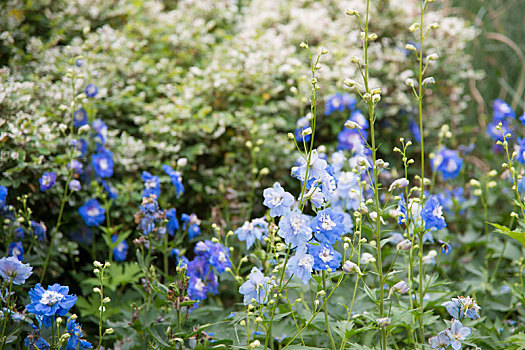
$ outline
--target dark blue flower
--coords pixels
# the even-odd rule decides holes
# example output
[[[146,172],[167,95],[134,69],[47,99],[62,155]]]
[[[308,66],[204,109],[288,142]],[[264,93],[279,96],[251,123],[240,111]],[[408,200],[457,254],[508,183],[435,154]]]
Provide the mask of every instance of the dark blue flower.
[[[506,119],[513,119],[517,116],[516,115],[512,108],[504,101],[500,99],[496,99],[493,103],[493,119],[498,122],[502,122]]]
[[[525,113],[518,118],[522,125],[525,125]]]
[[[227,268],[231,267],[230,256],[229,251],[219,243],[214,243],[211,250],[210,263],[212,266],[216,268],[218,273],[221,274]]]
[[[67,286],[63,286],[56,284],[49,286],[47,290],[42,287],[40,283],[37,283],[35,287],[28,292],[32,302],[26,306],[26,309],[33,314],[46,317],[57,316],[63,316],[68,312],[70,308],[74,306],[77,300],[76,295],[69,295],[69,289]]]
[[[176,189],[177,197],[180,197],[184,192],[184,187],[182,181],[182,177],[180,172],[176,171],[169,165],[162,165],[162,168],[165,173],[169,176],[172,183],[175,187]]]
[[[122,261],[126,260],[127,256],[127,252],[129,247],[126,241],[122,239],[113,250],[114,259],[117,261]],[[118,239],[118,234],[117,236],[116,234],[112,236],[112,243],[116,243]]]
[[[2,210],[6,203],[6,199],[8,192],[8,191],[7,187],[3,186],[0,186],[0,210],[1,208]]]
[[[146,171],[143,171],[142,175],[142,179],[145,187],[142,195],[144,199],[145,198],[150,196],[154,194],[157,200],[160,196],[160,181],[158,177],[159,176],[154,176],[150,173]]]
[[[24,284],[26,280],[32,273],[32,268],[29,264],[25,264],[21,262],[18,258],[14,256],[4,257],[0,260],[0,274],[6,282],[12,281],[13,284],[20,285]]]
[[[38,327],[31,325],[32,328],[32,332],[28,334],[24,341],[24,345],[30,350],[38,349],[39,350],[48,350],[50,349],[50,345],[45,339],[40,336],[40,333]]]
[[[82,107],[81,107],[74,112],[73,121],[73,126],[77,128],[88,124],[88,115],[86,110]]]
[[[410,122],[410,129],[415,141],[420,142],[421,142],[421,132],[420,127],[417,123],[412,120]]]
[[[17,241],[19,242],[11,242],[9,245],[9,255],[12,256],[16,257],[19,261],[23,261],[24,249],[21,241]]]
[[[441,229],[447,227],[446,222],[443,216],[442,207],[434,196],[430,196],[427,201],[423,208],[421,215],[424,221],[425,225],[425,229],[429,230],[434,229]]]
[[[78,209],[79,214],[80,214],[87,226],[97,226],[103,223],[105,219],[105,212],[106,212],[104,208],[100,206],[99,202],[95,199],[90,199],[85,202],[85,204]]]
[[[85,87],[85,93],[88,98],[91,98],[95,97],[98,93],[98,87],[95,85],[91,83]]]
[[[92,164],[96,174],[102,178],[107,178],[113,175],[114,162],[113,161],[113,153],[110,151],[102,147],[98,148],[98,152],[92,155]]]
[[[177,219],[176,213],[176,209],[173,209],[173,208],[166,211],[165,216],[168,221],[168,223],[166,227],[167,231],[170,236],[174,236],[175,232],[175,231],[179,229],[179,223]]]
[[[343,100],[343,96],[339,93],[337,93],[333,95],[328,97],[325,103],[325,115],[328,116],[332,114],[333,112],[338,111],[342,111],[345,109],[345,105]]]
[[[39,180],[40,186],[40,190],[44,192],[50,189],[54,186],[56,179],[56,174],[53,172],[45,172]]]
[[[40,223],[33,221],[30,222],[32,233],[35,235],[39,241],[43,241],[45,239],[45,235],[47,231],[47,229],[43,222]]]
[[[102,185],[105,191],[110,199],[115,200],[118,198],[118,192],[117,190],[109,181],[105,180],[101,180],[100,182]]]
[[[334,271],[341,266],[342,257],[340,253],[333,249],[332,245],[325,243],[318,244],[308,244],[308,253],[314,257],[314,270],[326,270],[330,268]]]
[[[457,178],[461,169],[464,160],[460,158],[457,151],[445,148],[440,150],[436,156],[431,160],[431,165],[433,170],[438,172],[442,174],[443,180],[447,180]]]
[[[81,162],[74,159],[68,165],[69,169],[71,169],[74,173],[79,174],[81,174],[83,171],[83,165]]]
[[[93,135],[92,136],[95,141],[98,145],[105,145],[107,138],[108,127],[107,126],[101,119],[97,119],[93,121],[91,126]]]
[[[197,218],[196,214],[193,214],[189,215],[184,213],[181,215],[181,219],[183,223],[183,230],[184,230],[188,229],[188,233],[190,240],[194,238],[199,235],[200,235],[201,231],[200,226],[201,221]]]
[[[303,136],[304,138],[304,142],[306,143],[310,142],[311,138],[311,134],[305,135],[303,135],[303,131],[308,128],[310,127],[310,122],[308,118],[309,117],[302,117],[297,121],[296,126],[294,133],[296,141],[300,143],[303,143]]]

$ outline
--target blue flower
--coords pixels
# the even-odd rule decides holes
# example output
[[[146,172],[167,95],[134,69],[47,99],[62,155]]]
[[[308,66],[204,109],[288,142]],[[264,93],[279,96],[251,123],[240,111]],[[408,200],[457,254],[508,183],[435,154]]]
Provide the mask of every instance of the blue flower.
[[[103,223],[105,219],[105,212],[106,212],[104,208],[100,206],[99,202],[95,199],[88,199],[83,206],[79,207],[78,211],[83,219],[87,226],[97,226]]]
[[[444,148],[431,160],[431,165],[433,170],[442,173],[443,180],[447,180],[457,178],[461,169],[464,160],[460,158],[457,151],[451,150]]]
[[[69,189],[74,192],[77,191],[79,191],[81,188],[81,184],[78,180],[74,179],[70,181],[69,185]]]
[[[144,198],[152,196],[150,195],[155,195],[155,196],[157,200],[160,196],[160,181],[158,176],[154,176],[150,173],[146,171],[143,171],[142,175],[142,179],[145,187],[142,196]]]
[[[129,247],[126,241],[122,239],[113,250],[113,253],[115,261],[122,261],[126,260],[127,256],[127,252]],[[111,241],[112,243],[116,243],[118,240],[118,235],[114,234],[116,235],[113,235]]]
[[[499,121],[494,121],[488,124],[487,125],[487,135],[491,137],[494,141],[504,141],[504,139],[503,135],[506,134],[512,133],[512,131],[510,123],[508,119],[505,119],[502,123],[501,129],[499,131],[498,129]]]
[[[412,120],[410,122],[410,129],[415,141],[420,142],[421,142],[421,132],[420,127],[417,123]]]
[[[243,226],[238,228],[235,233],[240,241],[246,241],[246,248],[249,249],[255,242],[257,240],[261,241],[268,233],[268,224],[264,218],[257,218],[250,222],[246,221]]]
[[[87,111],[82,107],[81,107],[74,112],[73,121],[73,126],[77,128],[88,124],[88,118]]]
[[[328,116],[332,114],[333,112],[338,111],[342,111],[345,109],[345,105],[343,101],[343,96],[339,93],[337,93],[333,95],[328,97],[325,103],[325,115]]]
[[[67,341],[66,346],[66,350],[76,350],[78,345],[81,350],[87,349],[91,349],[93,348],[92,344],[87,341],[88,340],[81,339],[82,333],[81,325],[77,323],[73,318],[68,318],[66,327],[66,331],[70,336]]]
[[[338,240],[339,240],[342,234],[345,233],[344,219],[344,215],[339,212],[334,212],[331,208],[327,208],[318,212],[315,218],[311,222],[310,226],[314,233],[317,240],[323,243],[334,244]]]
[[[452,323],[450,329],[445,331],[447,335],[451,340],[451,347],[455,350],[459,350],[462,346],[461,342],[467,338],[471,333],[470,328],[464,327],[460,321],[455,319]]]
[[[518,118],[522,125],[525,125],[525,113]]]
[[[32,329],[33,328],[32,332],[28,334],[24,341],[24,345],[30,350],[38,349],[41,350],[47,350],[51,349],[49,344],[45,339],[40,336],[40,333],[38,327],[31,325]]]
[[[201,277],[195,275],[191,275],[189,279],[188,296],[193,300],[202,300],[206,299],[208,291],[208,288]]]
[[[253,267],[247,281],[239,287],[239,293],[244,295],[243,303],[246,305],[251,304],[253,299],[257,304],[265,304],[269,301],[271,294],[271,290],[274,283],[269,277],[265,277],[263,273],[256,267]]]
[[[83,59],[77,59],[75,62],[75,66],[78,67],[82,67],[83,63],[84,63]]]
[[[7,187],[3,186],[0,186],[0,210],[1,208],[2,210],[6,203],[6,199],[8,192],[8,191]]]
[[[54,186],[56,179],[56,174],[53,172],[45,172],[39,180],[40,186],[40,190],[44,192],[50,189]]]
[[[303,132],[306,129],[310,127],[310,122],[307,116],[306,116],[299,119],[296,124],[296,128],[294,132],[295,138],[297,142],[302,143],[303,143],[303,138],[304,136],[304,143],[309,143],[311,139],[311,134],[303,136]]]
[[[10,282],[10,280],[13,284],[20,285],[24,284],[26,280],[32,273],[32,267],[28,264],[23,264],[18,258],[14,256],[4,257],[0,260],[0,274],[4,279],[5,281]]]
[[[166,211],[165,216],[168,221],[168,223],[166,227],[167,231],[170,236],[174,236],[175,232],[175,231],[179,229],[179,223],[177,219],[176,213],[176,209],[170,209]]]
[[[200,235],[201,231],[200,226],[201,221],[197,218],[196,214],[193,214],[189,215],[184,213],[181,215],[181,219],[183,222],[183,230],[184,230],[188,229],[188,233],[190,240],[191,240],[197,236]]]
[[[306,215],[302,214],[298,208],[296,208],[291,212],[286,215],[287,216],[282,217],[279,223],[279,228],[278,235],[283,238],[284,238],[287,245],[291,244],[293,248],[294,247],[299,246],[304,246],[312,237],[312,230],[310,226],[310,218]]]
[[[368,129],[369,125],[369,120],[364,116],[360,110],[356,110],[351,112],[350,117],[348,120],[352,121],[356,123],[364,130],[364,129]]]
[[[342,95],[342,100],[344,104],[348,109],[353,110],[355,109],[357,101],[355,97],[352,96],[347,93],[346,93]]]
[[[496,99],[493,103],[493,119],[498,122],[502,122],[506,119],[513,119],[517,116],[516,115],[512,108],[504,101],[500,99]]]
[[[326,243],[321,243],[317,245],[313,244],[308,244],[308,253],[314,257],[314,264],[313,268],[316,270],[326,270],[330,267],[334,271],[341,266],[342,257],[340,253],[334,250],[332,246]]]
[[[108,128],[106,124],[100,119],[97,119],[93,121],[91,126],[93,134],[93,137],[95,141],[98,145],[105,145],[107,138],[107,134]]]
[[[103,147],[98,148],[98,152],[92,155],[92,164],[96,174],[102,178],[107,178],[113,175],[114,162],[113,161],[113,153]]]
[[[91,83],[85,87],[85,93],[88,98],[91,98],[95,97],[98,93],[98,87],[95,85]]]
[[[363,137],[367,137],[367,132],[364,130],[359,131],[356,129],[352,129],[344,128],[338,135],[338,141],[337,150],[347,150],[351,151],[356,154],[361,155],[367,154],[366,147],[364,142]]]
[[[164,213],[160,211],[158,203],[154,194],[149,197],[143,197],[141,205],[139,207],[140,211],[135,214],[135,220],[138,224],[138,230],[143,234],[147,236],[155,230],[156,232],[160,230],[156,228],[156,223],[159,223],[164,217]],[[160,231],[159,234],[163,234]]]
[[[445,350],[447,349],[451,342],[450,338],[445,331],[441,332],[437,335],[437,336],[429,338],[429,343],[432,349]]]
[[[221,274],[226,270],[224,269],[231,267],[230,256],[229,251],[219,243],[214,243],[211,249],[210,262],[211,265],[216,268],[218,273]]]
[[[312,179],[320,179],[326,170],[328,164],[325,159],[324,160],[317,150],[313,150],[310,154],[309,165],[308,160],[301,157],[297,160],[297,166],[293,167],[291,172],[293,177],[297,178],[302,182],[306,181],[305,180],[307,168],[308,168],[308,177],[307,181],[310,181]]]
[[[427,201],[422,211],[421,215],[424,221],[425,225],[425,229],[429,230],[434,229],[441,229],[447,227],[446,222],[442,215],[443,214],[441,206],[437,200],[434,196],[430,196]]]
[[[445,307],[451,316],[456,319],[462,319],[466,317],[473,319],[480,319],[478,312],[480,308],[474,300],[470,297],[457,296],[457,298],[453,298],[449,301],[445,302],[441,305]]]
[[[80,151],[80,156],[84,156],[87,151],[88,147],[88,143],[87,140],[83,139],[78,139],[80,140],[74,140],[70,143],[71,145],[71,147],[74,147],[79,153]]]
[[[68,165],[69,169],[71,169],[74,173],[79,174],[81,174],[83,171],[83,164],[80,162],[74,159]]]
[[[311,274],[313,270],[314,262],[315,261],[314,257],[306,252],[307,249],[306,246],[301,246],[297,248],[295,255],[290,258],[287,267],[287,272],[290,276],[294,275],[298,277],[302,282],[306,286],[311,278]]]
[[[117,190],[109,181],[105,180],[101,180],[100,182],[102,185],[105,191],[110,199],[115,200],[118,198],[118,192]]]
[[[18,241],[19,242],[11,242],[9,245],[9,255],[12,256],[16,257],[19,261],[23,261],[24,250],[23,247],[22,242]]]
[[[519,136],[517,140],[517,144],[515,147],[516,153],[517,151],[517,156],[516,158],[520,163],[525,164],[525,138],[519,138]]]
[[[37,238],[39,241],[43,241],[45,239],[45,235],[47,231],[47,229],[45,225],[41,222],[42,223],[38,223],[34,221],[31,221],[30,223],[32,232]]]
[[[359,183],[359,177],[356,173],[352,172],[339,172],[338,177],[337,188],[334,194],[334,198],[332,202],[332,206],[341,210],[347,209],[348,210],[356,210],[359,206],[362,201],[364,201],[362,190]]]
[[[449,255],[452,248],[450,244],[441,240],[438,240],[441,245],[442,243],[441,249],[441,253],[444,255]]]
[[[56,284],[49,286],[47,290],[43,289],[40,283],[37,283],[35,287],[28,292],[32,302],[26,306],[26,309],[33,314],[43,316],[63,316],[68,312],[70,308],[74,306],[77,300],[76,295],[69,295],[69,289],[67,286],[63,286]]]
[[[270,208],[270,216],[274,217],[286,215],[290,210],[290,206],[294,204],[294,199],[293,195],[285,191],[277,181],[273,186],[273,188],[267,188],[263,191],[264,201],[264,205]]]
[[[175,186],[176,190],[177,196],[178,197],[184,193],[184,187],[182,181],[182,177],[180,172],[176,171],[169,165],[162,165],[162,168],[165,173],[170,177],[171,183]]]

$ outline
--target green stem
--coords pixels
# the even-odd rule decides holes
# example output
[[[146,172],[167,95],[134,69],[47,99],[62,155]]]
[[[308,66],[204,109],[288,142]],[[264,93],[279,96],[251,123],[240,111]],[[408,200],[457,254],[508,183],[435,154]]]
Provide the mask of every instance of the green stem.
[[[325,321],[327,331],[330,341],[333,350],[337,349],[336,348],[335,342],[332,335],[329,322],[327,308],[327,303],[325,302],[323,306]],[[322,281],[323,291],[326,291],[326,274],[324,270],[322,272]]]

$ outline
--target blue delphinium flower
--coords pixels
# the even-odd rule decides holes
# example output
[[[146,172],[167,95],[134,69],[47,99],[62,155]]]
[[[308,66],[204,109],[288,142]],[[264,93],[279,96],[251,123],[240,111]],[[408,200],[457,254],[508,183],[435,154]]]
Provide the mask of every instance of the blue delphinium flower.
[[[102,178],[107,178],[113,175],[114,162],[113,161],[113,153],[103,147],[100,147],[97,152],[92,155],[91,161],[96,174]]]
[[[165,212],[165,216],[168,221],[166,228],[167,231],[170,236],[172,236],[176,233],[174,232],[179,229],[179,223],[176,214],[176,209],[171,208],[173,209],[169,209]]]
[[[445,149],[440,150],[436,156],[431,161],[431,165],[433,170],[442,174],[443,180],[447,180],[457,178],[463,164],[463,159],[460,158],[457,151],[444,148]]]
[[[332,207],[336,208],[342,211],[343,209],[352,210],[356,210],[364,199],[361,187],[359,184],[359,175],[353,172],[340,172],[338,178],[337,186],[332,203]]]
[[[125,261],[127,257],[127,252],[129,247],[126,241],[122,240],[121,242],[117,244],[113,250],[113,253],[115,261]],[[112,243],[116,243],[118,239],[118,235],[114,234],[112,237],[111,241]]]
[[[298,208],[296,208],[291,212],[286,215],[287,216],[282,217],[279,223],[279,228],[278,235],[283,238],[284,238],[287,245],[290,244],[294,247],[299,246],[304,246],[312,237],[312,230],[310,226],[311,219],[306,215],[302,214]]]
[[[154,176],[150,173],[146,171],[143,171],[142,176],[142,180],[144,181],[144,185],[145,187],[142,196],[144,197],[143,198],[152,196],[153,194],[158,199],[160,196],[160,181],[158,176]]]
[[[429,338],[429,340],[428,341],[432,349],[442,350],[446,350],[449,346],[451,342],[451,338],[447,335],[446,331],[442,331],[444,332],[440,332],[437,336]]]
[[[364,129],[368,129],[369,125],[369,120],[363,115],[361,111],[357,110],[351,112],[350,117],[348,120],[352,121],[356,123],[364,130]]]
[[[32,232],[35,235],[39,241],[43,241],[45,238],[45,237],[47,230],[46,226],[42,222],[40,223],[33,221],[31,221],[30,224]]]
[[[108,181],[104,179],[101,179],[100,182],[102,185],[104,189],[107,194],[109,199],[116,200],[118,197],[118,190]]]
[[[32,330],[27,336],[24,341],[24,345],[25,345],[27,349],[32,350],[36,349],[41,350],[48,350],[50,349],[50,345],[45,339],[41,337],[40,333],[39,328],[34,325],[31,325],[32,329]]]
[[[210,240],[206,242],[199,242],[195,249],[196,257],[191,261],[187,262],[187,268],[186,273],[189,278],[189,283],[188,294],[191,299],[199,301],[206,299],[208,293],[218,293],[218,281],[210,263],[213,248],[213,244]]]
[[[162,165],[163,170],[170,178],[171,183],[175,186],[176,192],[178,197],[184,193],[184,187],[182,181],[182,176],[180,172],[175,170],[169,165]]]
[[[24,284],[26,280],[32,273],[32,268],[29,264],[25,264],[18,260],[18,258],[14,256],[4,257],[0,260],[0,274],[7,283],[12,282],[13,284],[20,285]]]
[[[88,144],[87,140],[83,139],[79,139],[77,140],[73,140],[75,141],[73,145],[71,146],[74,147],[79,153],[80,151],[80,156],[84,156],[86,153],[88,148]]]
[[[243,226],[238,228],[235,233],[240,241],[246,241],[246,248],[249,249],[255,242],[257,240],[261,241],[268,233],[268,224],[264,218],[257,218],[250,222],[246,221]]]
[[[286,215],[290,210],[290,206],[294,204],[294,199],[293,195],[288,192],[287,193],[277,181],[272,188],[267,188],[263,191],[264,201],[264,205],[270,208],[270,216],[274,217]]]
[[[74,112],[73,121],[73,126],[77,128],[88,124],[88,118],[87,111],[82,107],[81,107]]]
[[[83,170],[83,165],[80,161],[73,159],[68,165],[69,169],[71,169],[74,173],[78,174],[82,174]]]
[[[412,120],[410,122],[410,129],[415,141],[420,142],[421,142],[421,136],[420,127],[417,123]]]
[[[513,119],[517,116],[516,115],[512,108],[504,101],[500,99],[496,99],[493,103],[493,120],[498,122],[502,122],[507,119]]]
[[[91,83],[85,87],[85,93],[88,98],[91,98],[95,97],[98,93],[98,87],[95,85]]]
[[[302,281],[304,285],[307,285],[311,277],[315,260],[313,256],[307,253],[307,249],[306,246],[301,246],[296,249],[295,255],[290,258],[287,267],[287,272],[290,276],[294,275],[298,277]]]
[[[446,213],[452,213],[458,208],[460,209],[460,213],[463,213],[465,209],[465,205],[467,200],[464,196],[464,189],[461,187],[455,187],[451,189],[446,188],[444,192],[437,194],[436,197]]]
[[[214,243],[211,249],[210,254],[211,254],[209,259],[211,265],[216,268],[217,272],[220,274],[225,271],[225,269],[231,267],[230,256],[229,251],[219,243]]]
[[[8,191],[7,187],[3,186],[0,186],[0,210],[1,208],[2,210],[6,203],[6,199],[8,192]]]
[[[239,287],[239,293],[244,296],[243,301],[244,305],[251,304],[253,299],[257,303],[261,304],[265,304],[269,301],[272,287],[274,283],[269,277],[265,277],[263,273],[256,267],[253,267],[247,281]]]
[[[24,249],[21,241],[17,241],[19,242],[11,242],[9,245],[9,255],[15,257],[20,261],[23,261]]]
[[[75,192],[80,190],[81,189],[81,185],[80,181],[74,179],[70,181],[69,186],[70,191],[71,191]]]
[[[29,291],[28,293],[31,299],[31,303],[26,306],[26,309],[33,314],[41,316],[63,316],[68,312],[70,308],[74,306],[77,300],[76,295],[69,295],[69,289],[67,286],[63,286],[56,284],[49,286],[47,290],[42,287],[40,283],[37,283],[34,288]]]
[[[513,132],[512,131],[510,122],[507,118],[502,122],[501,129],[498,130],[499,121],[494,121],[488,124],[487,125],[487,135],[491,137],[494,141],[504,141],[504,137],[502,136]]]
[[[455,319],[452,323],[450,329],[445,331],[447,335],[451,340],[451,344],[450,342],[451,347],[455,350],[459,350],[462,346],[461,342],[467,338],[471,333],[470,328],[464,327],[460,321]]]
[[[330,267],[334,271],[341,266],[342,257],[340,253],[334,250],[332,246],[326,243],[321,243],[317,245],[315,244],[308,244],[308,253],[314,257],[314,270],[326,270]]]
[[[201,221],[197,218],[196,214],[191,214],[189,215],[184,213],[181,215],[181,219],[183,223],[183,230],[188,230],[188,234],[190,239],[191,240],[199,235],[200,235],[201,231],[200,226]]]
[[[518,136],[517,141],[517,145],[515,146],[515,150],[517,154],[517,156],[516,158],[520,163],[525,164],[525,138],[519,138]]]
[[[160,222],[164,217],[164,213],[160,209],[157,201],[155,195],[151,195],[150,197],[143,197],[141,205],[139,207],[139,211],[135,215],[135,222],[138,223],[138,229],[142,234],[148,236],[151,232],[157,231],[156,224]]]
[[[343,101],[343,96],[339,93],[337,93],[333,95],[328,97],[325,103],[325,115],[328,116],[332,114],[333,112],[338,111],[342,111],[345,109],[345,105]]]
[[[355,109],[357,101],[356,98],[347,93],[346,93],[342,95],[342,100],[344,104],[348,109],[353,110]]]
[[[342,213],[333,211],[331,208],[327,208],[318,212],[311,222],[310,226],[314,233],[317,240],[323,243],[332,244],[339,240],[345,229],[343,222],[344,221],[344,217]]]
[[[293,177],[297,178],[302,182],[306,181],[305,180],[307,169],[308,164],[308,177],[307,181],[311,181],[313,179],[320,179],[326,170],[328,164],[326,160],[319,154],[317,150],[312,150],[310,154],[309,166],[307,161],[303,157],[299,157],[296,163],[297,165],[293,167],[291,172]]]
[[[98,146],[103,145],[105,145],[107,138],[108,127],[107,126],[105,122],[104,122],[100,119],[95,119],[91,124],[92,136]]]
[[[424,221],[425,225],[425,229],[429,230],[432,229],[436,229],[438,230],[446,227],[446,222],[443,216],[442,208],[438,201],[434,196],[430,196],[427,201],[423,208],[421,215]]]
[[[79,213],[83,219],[87,226],[97,226],[104,222],[105,218],[105,212],[106,212],[104,208],[100,206],[99,202],[95,199],[90,199],[85,202],[86,203],[77,209]]]
[[[450,244],[441,240],[438,240],[439,243],[442,244],[441,249],[441,253],[444,255],[449,255],[451,251],[452,248]]]
[[[525,125],[525,113],[518,118],[522,125]]]
[[[478,312],[480,308],[477,304],[473,298],[469,297],[458,296],[457,298],[453,298],[449,301],[440,304],[445,307],[451,316],[456,319],[462,319],[466,317],[473,319],[480,319]]]
[[[351,129],[345,128],[339,132],[338,137],[338,141],[337,150],[347,150],[351,151],[355,154],[361,155],[366,154],[366,147],[364,142],[363,137],[367,138],[367,132],[364,130],[359,131],[356,129]]]
[[[41,191],[46,191],[50,189],[54,186],[56,179],[56,174],[53,172],[45,172],[39,180],[40,186]]]
[[[311,139],[311,134],[305,135],[303,135],[303,131],[308,128],[310,127],[310,123],[309,118],[306,116],[299,119],[298,120],[296,124],[296,128],[294,132],[295,137],[296,141],[300,143],[301,145],[303,142],[303,137],[305,143],[309,143]]]
[[[74,319],[70,317],[67,321],[66,328],[66,332],[70,335],[67,341],[66,346],[66,350],[76,350],[78,346],[80,350],[88,349],[92,349],[92,344],[86,340],[80,339],[82,336],[82,332],[81,325]]]

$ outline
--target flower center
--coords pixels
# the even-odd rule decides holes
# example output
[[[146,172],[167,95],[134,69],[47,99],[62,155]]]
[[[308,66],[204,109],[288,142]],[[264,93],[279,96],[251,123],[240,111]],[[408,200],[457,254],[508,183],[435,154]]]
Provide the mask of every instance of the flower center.
[[[195,284],[195,289],[202,292],[205,287],[205,285],[200,278],[198,278],[196,283]]]
[[[329,261],[333,260],[333,256],[330,250],[331,249],[329,249],[325,247],[321,252],[319,255],[319,258],[325,263],[329,262]]]
[[[321,221],[321,226],[323,230],[332,230],[336,225],[337,224],[333,221],[332,220],[329,215],[322,214]]]
[[[221,263],[225,263],[227,260],[225,255],[224,252],[220,252],[219,254],[218,261]]]
[[[300,217],[296,216],[290,220],[290,223],[294,231],[294,234],[298,234],[302,227],[302,221]]]
[[[283,200],[283,198],[280,194],[276,193],[273,193],[271,199],[271,203],[273,206],[277,206],[281,204]]]
[[[45,305],[52,306],[61,301],[64,297],[65,296],[55,291],[45,291],[42,296],[40,302]]]
[[[99,161],[99,165],[102,170],[106,170],[108,167],[108,163],[107,159],[102,159]]]
[[[441,215],[443,214],[441,205],[437,205],[433,210],[432,212],[433,216],[438,217],[436,218],[440,218],[444,217]]]
[[[447,162],[446,169],[449,172],[454,172],[458,167],[457,163],[453,160],[450,160]]]
[[[94,216],[98,216],[99,214],[99,209],[94,207],[93,208],[89,208],[87,212],[88,216],[92,217]]]
[[[311,272],[312,270],[313,265],[314,261],[313,262],[313,257],[309,255],[307,255],[305,256],[299,260],[298,265],[300,267],[301,267],[305,268]]]

